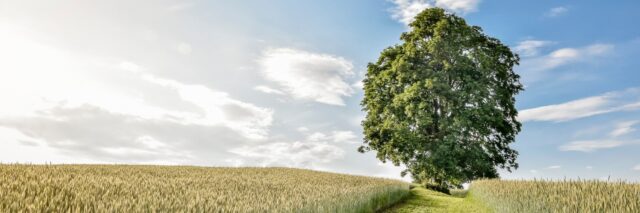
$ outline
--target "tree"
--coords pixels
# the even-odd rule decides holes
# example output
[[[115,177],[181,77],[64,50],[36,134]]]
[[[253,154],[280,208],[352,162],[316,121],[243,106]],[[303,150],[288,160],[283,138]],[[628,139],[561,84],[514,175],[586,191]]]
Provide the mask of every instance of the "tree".
[[[410,173],[416,181],[429,182],[448,187],[460,187],[462,183],[479,178],[498,178],[497,167],[511,171],[519,166],[516,162],[517,152],[509,147],[521,129],[515,106],[515,97],[523,88],[519,81],[519,75],[514,73],[513,67],[518,65],[519,57],[497,39],[485,35],[480,27],[467,25],[464,19],[438,8],[431,8],[419,13],[410,25],[411,30],[400,35],[403,43],[383,49],[377,62],[369,64],[364,83],[364,98],[361,103],[366,116],[362,123],[364,130],[364,145],[359,148],[359,152],[377,151],[377,158],[383,162],[390,161],[397,166],[403,163],[407,169],[402,172],[402,176]]]

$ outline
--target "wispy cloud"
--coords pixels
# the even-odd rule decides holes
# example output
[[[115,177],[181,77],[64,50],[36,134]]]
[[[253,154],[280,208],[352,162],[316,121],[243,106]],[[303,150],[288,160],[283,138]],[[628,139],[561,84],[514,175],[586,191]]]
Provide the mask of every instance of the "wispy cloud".
[[[414,19],[416,15],[425,9],[430,8],[435,6],[440,7],[453,12],[465,14],[471,12],[476,11],[479,4],[481,0],[391,0],[396,6],[392,10],[392,17],[402,23],[406,25],[410,24]]]
[[[224,92],[199,84],[188,84],[172,79],[155,75],[146,67],[130,61],[108,60],[103,58],[83,55],[53,46],[39,43],[14,33],[0,33],[0,55],[4,60],[0,67],[3,76],[0,80],[0,96],[5,99],[0,107],[0,126],[4,129],[11,129],[19,139],[43,149],[50,149],[76,159],[85,158],[94,161],[131,163],[154,162],[165,162],[198,164],[212,161],[211,156],[225,157],[227,148],[266,139],[273,119],[273,110],[236,99]],[[225,141],[225,144],[214,144],[209,141]]]
[[[640,171],[640,164],[637,165],[633,168],[633,170]]]
[[[550,10],[545,13],[546,18],[547,17],[557,17],[564,14],[568,12],[570,10],[566,7],[560,6],[561,7],[556,7],[549,9]]]
[[[181,42],[177,45],[176,49],[180,54],[187,55],[191,54],[192,50],[192,48],[190,44],[185,42]]]
[[[289,142],[277,142],[260,145],[245,146],[232,149],[229,152],[236,154],[249,161],[253,160],[252,164],[258,164],[264,166],[284,166],[293,167],[318,168],[321,164],[330,162],[344,157],[344,150],[337,146],[334,142],[342,142],[342,140],[350,140],[350,136],[345,138],[343,134],[349,131],[335,131],[329,134],[317,132],[307,135],[305,140]]]
[[[338,143],[359,143],[359,141],[357,137],[354,132],[350,131],[333,131],[329,134],[321,133],[320,132],[316,132],[308,136],[306,140],[314,142],[323,141],[328,141]]]
[[[639,121],[625,121],[623,122],[618,122],[615,126],[612,131],[609,132],[608,136],[603,139],[599,139],[583,140],[572,141],[559,147],[559,150],[564,151],[574,151],[589,152],[593,152],[600,149],[609,149],[622,146],[640,144],[640,140],[632,140],[624,138],[618,137],[629,133],[635,130],[631,127]]]
[[[637,110],[640,109],[640,89],[636,88],[632,88],[624,91],[606,93],[601,95],[570,101],[565,103],[543,106],[529,109],[521,110],[519,114],[518,119],[523,122],[534,121],[548,121],[561,122],[613,112]]]
[[[254,87],[255,90],[265,93],[270,94],[274,94],[283,95],[286,94],[282,91],[275,89],[272,88],[267,86],[261,85]]]
[[[513,50],[520,54],[520,56],[527,57],[537,56],[539,53],[539,49],[545,46],[552,44],[553,42],[541,40],[526,40],[519,42]]]
[[[573,141],[567,144],[560,146],[558,150],[565,151],[571,151],[592,152],[601,149],[608,149],[626,145],[634,144],[638,144],[638,141],[612,140],[614,139],[605,139],[603,140],[593,140]]]
[[[347,97],[352,95],[354,91],[350,84],[345,81],[345,78],[353,76],[353,66],[351,62],[341,57],[324,54],[313,53],[300,50],[285,48],[267,49],[259,60],[261,71],[265,78],[278,84],[281,88],[278,89],[297,99],[305,100],[309,100],[332,105],[344,105],[343,97]]]
[[[617,124],[615,129],[610,133],[610,136],[615,137],[621,136],[632,132],[636,130],[637,129],[633,128],[634,125],[639,123],[639,121],[624,121],[626,122],[621,122]]]
[[[614,46],[610,44],[594,44],[583,47],[577,48],[563,48],[555,50],[545,55],[540,55],[533,57],[527,57],[523,59],[517,70],[523,77],[523,82],[526,84],[532,83],[543,79],[547,75],[547,71],[555,69],[570,64],[588,62],[607,55],[612,52]],[[541,41],[536,41],[522,47],[523,52],[527,54],[538,54],[538,48],[533,47],[542,45]]]
[[[591,57],[600,56],[607,54],[613,50],[614,46],[609,44],[593,44],[588,46],[580,48],[564,48],[558,49],[552,52],[547,55],[535,58],[524,60],[521,66],[528,69],[537,70],[548,70],[553,69],[566,64],[576,62],[582,60],[587,60]]]
[[[547,169],[558,169],[563,168],[559,165],[554,165],[547,167]]]

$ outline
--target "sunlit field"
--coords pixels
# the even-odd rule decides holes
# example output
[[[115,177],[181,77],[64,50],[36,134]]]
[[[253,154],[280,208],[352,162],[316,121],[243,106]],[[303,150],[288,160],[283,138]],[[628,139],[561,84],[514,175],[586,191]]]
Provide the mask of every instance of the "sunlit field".
[[[409,194],[409,184],[395,180],[338,174],[298,169],[280,168],[219,168],[172,166],[59,165],[0,165],[0,212],[135,212],[335,212],[373,212],[391,205]]]
[[[481,180],[479,181],[474,181],[470,188],[469,195],[495,210],[497,212],[640,212],[640,184],[634,184],[622,182],[608,182],[589,180],[583,181],[577,180],[555,181],[543,181],[539,180],[529,181],[501,180]]]

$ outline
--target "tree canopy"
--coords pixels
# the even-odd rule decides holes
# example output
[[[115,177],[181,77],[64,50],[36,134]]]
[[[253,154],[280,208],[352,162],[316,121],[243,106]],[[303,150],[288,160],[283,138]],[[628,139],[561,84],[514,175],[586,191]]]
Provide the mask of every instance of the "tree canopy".
[[[517,169],[516,159],[518,152],[509,147],[521,129],[515,106],[515,95],[524,89],[513,69],[519,62],[519,57],[497,39],[485,35],[480,27],[468,25],[464,19],[438,8],[429,8],[418,14],[410,25],[411,30],[401,35],[401,44],[389,47],[382,51],[377,62],[369,64],[364,83],[364,98],[361,103],[366,116],[362,123],[364,130],[364,144],[359,148],[359,152],[376,151],[378,159],[384,162],[389,161],[396,165],[404,164],[407,168],[401,175],[411,174],[415,180],[432,182],[441,186],[459,186],[463,183],[478,178],[498,178],[497,167],[508,170]]]

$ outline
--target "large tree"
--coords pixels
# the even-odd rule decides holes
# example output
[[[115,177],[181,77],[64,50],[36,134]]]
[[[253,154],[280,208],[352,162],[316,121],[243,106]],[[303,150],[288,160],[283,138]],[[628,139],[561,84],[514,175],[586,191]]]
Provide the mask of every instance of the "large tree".
[[[415,180],[423,182],[427,181],[444,186],[459,186],[463,183],[478,178],[498,178],[497,167],[510,171],[519,167],[516,162],[517,152],[509,147],[521,129],[515,106],[515,95],[523,89],[518,76],[513,70],[520,58],[497,39],[485,35],[480,27],[468,25],[464,19],[438,8],[431,8],[419,13],[410,25],[411,30],[401,35],[402,44],[389,47],[382,52],[377,62],[369,64],[364,83],[364,98],[361,104],[367,116],[362,123],[365,137],[364,145],[359,148],[360,153],[372,150],[377,151],[377,158],[384,162],[389,161],[396,165],[404,164],[407,168],[401,175],[411,174]]]

